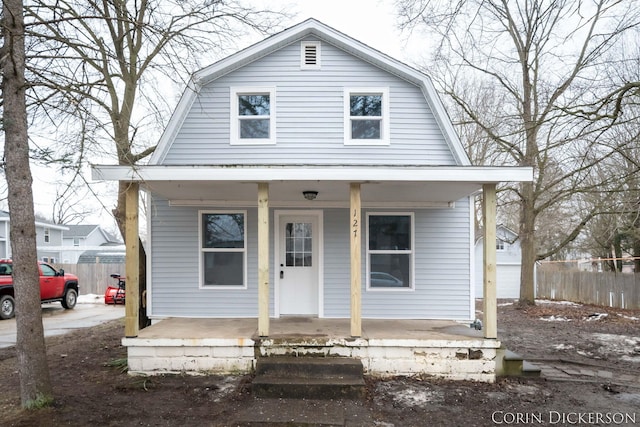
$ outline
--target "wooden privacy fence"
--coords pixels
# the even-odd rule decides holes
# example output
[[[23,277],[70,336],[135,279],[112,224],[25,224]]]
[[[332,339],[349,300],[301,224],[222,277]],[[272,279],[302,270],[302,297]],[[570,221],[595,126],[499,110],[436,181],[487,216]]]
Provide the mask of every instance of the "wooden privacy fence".
[[[608,272],[558,271],[546,271],[539,269],[537,273],[537,298],[546,298],[554,300],[563,300],[582,303],[630,309],[640,309],[640,274],[627,274]]]
[[[125,264],[56,264],[56,268],[63,268],[65,272],[75,274],[78,278],[80,289],[80,294],[83,295],[91,294],[104,295],[106,288],[110,285],[114,286],[118,283],[111,277],[111,274],[125,274]]]

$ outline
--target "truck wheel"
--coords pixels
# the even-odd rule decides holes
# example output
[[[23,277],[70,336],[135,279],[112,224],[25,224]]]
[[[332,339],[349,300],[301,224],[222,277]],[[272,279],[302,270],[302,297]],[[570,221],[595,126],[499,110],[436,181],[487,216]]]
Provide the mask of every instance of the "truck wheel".
[[[0,319],[9,319],[14,317],[15,313],[15,302],[14,298],[9,295],[5,295],[0,298]]]
[[[69,288],[66,292],[62,301],[61,302],[63,308],[68,309],[73,309],[75,306],[77,302],[77,292],[73,289]]]

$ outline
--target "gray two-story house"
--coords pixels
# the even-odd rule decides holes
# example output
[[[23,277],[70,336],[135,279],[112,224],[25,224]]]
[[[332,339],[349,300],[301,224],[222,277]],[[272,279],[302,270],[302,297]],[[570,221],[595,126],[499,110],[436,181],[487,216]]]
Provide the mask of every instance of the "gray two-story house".
[[[195,73],[182,97],[148,166],[94,166],[95,179],[130,181],[148,192],[148,249],[146,309],[155,324],[139,332],[130,328],[124,343],[129,347],[129,367],[132,372],[152,372],[250,369],[257,354],[278,354],[273,345],[294,345],[298,353],[321,342],[327,354],[359,357],[370,372],[389,373],[426,372],[454,378],[492,379],[495,350],[495,297],[484,336],[451,333],[475,318],[474,277],[473,193],[485,189],[490,239],[495,239],[495,185],[502,181],[532,180],[531,168],[472,167],[428,76],[311,18]],[[481,349],[485,356],[474,359],[459,348]],[[283,322],[301,330],[291,336],[279,329]],[[392,333],[373,332],[384,324]],[[434,324],[454,328],[435,332]],[[138,213],[127,208],[129,218]],[[489,274],[489,290],[495,287]],[[269,340],[276,335],[288,340]]]
[[[58,263],[63,262],[62,257],[63,255],[60,248],[62,245],[64,232],[68,230],[68,227],[43,220],[39,219],[35,220],[37,255],[39,260],[51,263]],[[0,211],[0,258],[11,258],[10,221],[10,213],[5,211]]]

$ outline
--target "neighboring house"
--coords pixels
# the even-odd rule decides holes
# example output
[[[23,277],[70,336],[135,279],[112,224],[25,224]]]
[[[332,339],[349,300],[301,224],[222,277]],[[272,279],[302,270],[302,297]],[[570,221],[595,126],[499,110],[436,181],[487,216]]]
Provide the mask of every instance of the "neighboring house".
[[[38,259],[46,262],[55,263],[61,262],[62,254],[60,249],[63,239],[63,234],[68,228],[68,227],[39,219],[36,219],[35,225],[36,229],[36,242]],[[0,258],[11,258],[10,229],[10,213],[5,211],[0,211]]]
[[[520,295],[521,253],[520,241],[517,234],[505,226],[501,225],[497,227],[496,236],[496,276],[497,298],[510,299],[518,299]],[[483,237],[479,236],[476,240],[475,249],[475,285],[476,298],[483,298],[483,282],[482,278],[483,258]]]
[[[55,264],[98,263],[124,263],[125,257],[125,247],[123,243],[112,236],[98,225],[60,225],[39,219],[35,221],[36,229],[36,235],[37,255],[39,260]],[[9,232],[10,216],[7,211],[0,211],[0,258],[11,258],[11,249]]]
[[[321,342],[325,353],[361,358],[368,372],[401,373],[421,372],[454,378],[494,379],[496,339],[495,298],[485,313],[486,330],[473,336],[467,322],[475,318],[473,244],[473,194],[484,187],[487,212],[495,212],[495,185],[502,181],[532,181],[532,168],[473,167],[469,161],[429,77],[317,21],[310,19],[197,72],[183,95],[148,166],[93,166],[94,179],[128,181],[127,228],[136,234],[138,184],[148,193],[147,312],[155,324],[138,332],[137,297],[129,294],[138,266],[136,244],[128,245],[127,313],[124,344],[128,347],[130,373],[249,370],[259,355],[293,352],[300,354]],[[284,322],[303,330],[291,336],[278,331]],[[373,328],[384,326],[390,329],[374,338]],[[495,229],[487,228],[488,241],[495,239]],[[331,325],[341,325],[336,338]]]
[[[68,231],[64,231],[62,253],[64,262],[73,264],[82,263],[124,263],[125,255],[125,248],[122,242],[107,232],[98,225],[68,225]]]

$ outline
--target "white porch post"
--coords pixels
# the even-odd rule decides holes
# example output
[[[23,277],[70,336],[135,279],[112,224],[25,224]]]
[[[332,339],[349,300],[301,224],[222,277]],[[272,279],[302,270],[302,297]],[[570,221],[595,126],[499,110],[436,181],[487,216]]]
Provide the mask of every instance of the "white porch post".
[[[350,241],[351,255],[350,259],[351,271],[351,334],[354,338],[362,336],[361,329],[361,243],[362,239],[361,232],[361,187],[359,183],[350,183]]]
[[[497,339],[497,310],[496,287],[496,184],[483,184],[483,219],[484,223],[483,254],[483,302],[485,338],[492,339]]]
[[[269,237],[269,183],[258,183],[258,283],[259,287],[258,304],[258,330],[259,336],[269,336]]]
[[[137,337],[139,330],[139,308],[140,304],[139,285],[139,239],[138,228],[139,214],[138,210],[139,206],[139,184],[136,182],[129,182],[125,194],[125,229],[126,257],[125,270],[127,289],[126,288],[125,311],[125,337]]]

